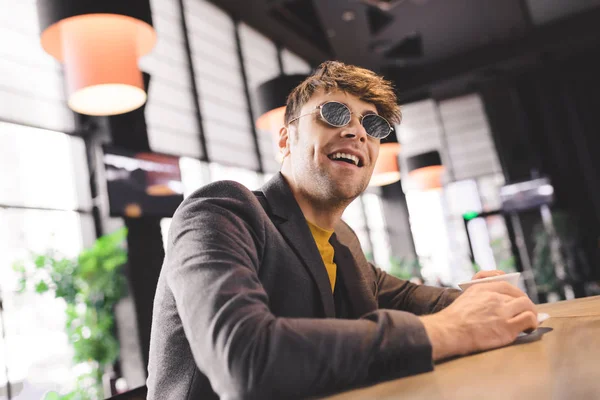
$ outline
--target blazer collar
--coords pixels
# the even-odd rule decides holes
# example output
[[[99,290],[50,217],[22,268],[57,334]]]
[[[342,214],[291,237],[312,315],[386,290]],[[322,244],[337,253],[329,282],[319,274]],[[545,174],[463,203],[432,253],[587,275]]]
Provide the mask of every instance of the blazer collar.
[[[274,216],[273,221],[290,246],[302,261],[312,276],[319,290],[325,317],[330,318],[335,318],[335,305],[329,279],[323,261],[314,241],[306,220],[288,184],[282,174],[279,172],[260,189],[267,201],[270,213]]]

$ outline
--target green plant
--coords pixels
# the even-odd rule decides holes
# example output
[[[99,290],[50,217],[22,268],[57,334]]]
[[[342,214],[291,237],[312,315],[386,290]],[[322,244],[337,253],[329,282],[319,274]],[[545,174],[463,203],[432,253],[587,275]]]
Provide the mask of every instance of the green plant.
[[[389,273],[394,276],[400,279],[406,280],[417,279],[423,281],[421,274],[421,266],[419,260],[416,256],[412,257],[405,257],[399,258],[391,255],[390,260],[390,268]]]
[[[560,242],[560,254],[564,263],[565,271],[567,275],[567,280],[576,281],[580,279],[576,271],[581,271],[587,269],[586,261],[579,244],[580,233],[577,224],[567,212],[557,210],[552,212],[552,219],[554,228]],[[535,280],[539,290],[546,293],[555,292],[560,293],[562,289],[555,270],[556,266],[551,253],[551,243],[550,236],[541,222],[534,226],[533,232],[534,246],[532,260],[532,268],[534,272]]]
[[[503,237],[502,237],[491,240],[490,244],[494,257],[496,264],[497,269],[501,270],[507,273],[511,273],[516,271],[516,266],[515,259],[511,252],[509,248],[506,248],[506,239]]]
[[[127,253],[124,247],[127,231],[123,228],[115,232],[98,238],[90,248],[83,250],[76,258],[65,258],[52,249],[42,254],[32,254],[30,260],[16,264],[12,267],[19,274],[20,292],[31,290],[41,294],[49,291],[66,302],[66,333],[74,351],[74,364],[85,364],[89,372],[77,377],[76,390],[61,396],[55,393],[49,394],[45,399],[81,400],[103,399],[102,376],[106,367],[111,366],[119,356],[119,347],[114,328],[114,306],[124,296],[126,289],[126,280],[121,270],[127,259]]]

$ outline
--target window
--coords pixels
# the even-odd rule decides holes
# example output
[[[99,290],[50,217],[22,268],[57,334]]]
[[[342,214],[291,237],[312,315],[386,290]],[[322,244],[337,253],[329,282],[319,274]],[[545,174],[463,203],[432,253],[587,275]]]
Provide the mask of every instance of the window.
[[[280,71],[277,59],[277,49],[272,41],[252,28],[245,24],[240,24],[239,29],[241,43],[244,56],[244,60],[251,100],[256,114],[258,101],[256,95],[258,86],[263,83],[280,75]],[[265,171],[274,172],[279,169],[279,165],[276,159],[277,150],[275,141],[271,132],[257,130],[258,140],[263,163],[263,167]],[[254,115],[255,120],[259,115]]]
[[[30,253],[53,249],[69,257],[76,255],[94,239],[93,220],[88,212],[91,207],[85,151],[82,140],[57,132],[24,127],[19,125],[0,123],[0,170],[11,172],[0,174],[0,288],[4,302],[8,352],[4,353],[5,343],[0,344],[0,386],[6,386],[5,363],[8,367],[8,377],[16,394],[22,393],[22,399],[38,399],[47,390],[67,390],[73,382],[72,352],[64,331],[64,302],[53,298],[53,294],[39,295],[32,293],[16,294],[17,277],[11,266],[18,260],[26,260]]]
[[[452,281],[452,275],[447,224],[444,212],[443,197],[442,190],[431,190],[422,192],[406,192],[406,198],[410,224],[416,251],[422,266],[421,272],[426,283],[431,284],[442,284],[449,285]]]
[[[475,262],[483,269],[498,269],[499,259],[506,261],[510,259],[506,254],[506,228],[501,217],[491,217],[486,220],[476,219],[469,223],[469,236],[467,234],[462,216],[467,211],[486,211],[500,208],[498,189],[503,182],[500,167],[481,99],[476,93],[446,100],[438,103],[430,99],[403,106],[403,121],[399,129],[400,140],[403,145],[401,160],[404,166],[407,157],[433,150],[439,151],[446,170],[443,190],[423,192],[408,191],[406,195],[415,246],[423,268],[422,274],[428,283],[451,285],[471,278],[474,270],[469,255],[469,237],[471,241]]]
[[[9,0],[0,0],[0,63],[0,119],[67,132],[73,131],[75,127],[73,114],[67,107],[60,64],[43,51],[40,42],[36,3],[32,0],[13,1]]]
[[[238,56],[234,22],[229,15],[216,6],[206,1],[189,1],[185,3],[192,54],[198,87],[200,104],[209,161],[258,171],[259,161],[256,156],[252,133],[252,129],[244,87],[240,62]]]
[[[151,0],[153,21],[157,34],[158,39],[155,49],[140,60],[140,68],[151,75],[148,97],[145,113],[148,130],[148,138],[153,151],[199,158],[203,157],[199,136],[200,129],[197,119],[192,87],[192,78],[188,61],[182,27],[180,6],[178,1],[168,0]]]

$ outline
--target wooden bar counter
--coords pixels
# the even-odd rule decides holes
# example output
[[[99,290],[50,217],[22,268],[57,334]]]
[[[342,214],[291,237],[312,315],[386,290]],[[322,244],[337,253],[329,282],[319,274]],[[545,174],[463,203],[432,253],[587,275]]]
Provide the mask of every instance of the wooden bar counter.
[[[517,340],[517,344],[494,350],[454,359],[437,364],[432,372],[387,382],[334,395],[327,399],[409,399],[413,400],[450,399],[522,400],[539,399],[567,399],[571,400],[600,399],[600,295],[538,306],[538,311],[548,313],[551,317],[542,323],[536,332]]]

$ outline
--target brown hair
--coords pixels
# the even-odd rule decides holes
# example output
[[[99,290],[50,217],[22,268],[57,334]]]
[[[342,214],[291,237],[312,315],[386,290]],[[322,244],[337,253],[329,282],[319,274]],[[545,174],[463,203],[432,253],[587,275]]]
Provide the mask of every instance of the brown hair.
[[[378,113],[392,124],[399,124],[401,120],[401,112],[391,83],[375,73],[366,69],[336,61],[325,61],[317,68],[314,74],[308,77],[288,95],[285,114],[285,124],[288,125],[290,120],[297,116],[302,108],[309,100],[314,93],[320,90],[327,92],[339,90],[355,96],[361,100],[375,105]]]

